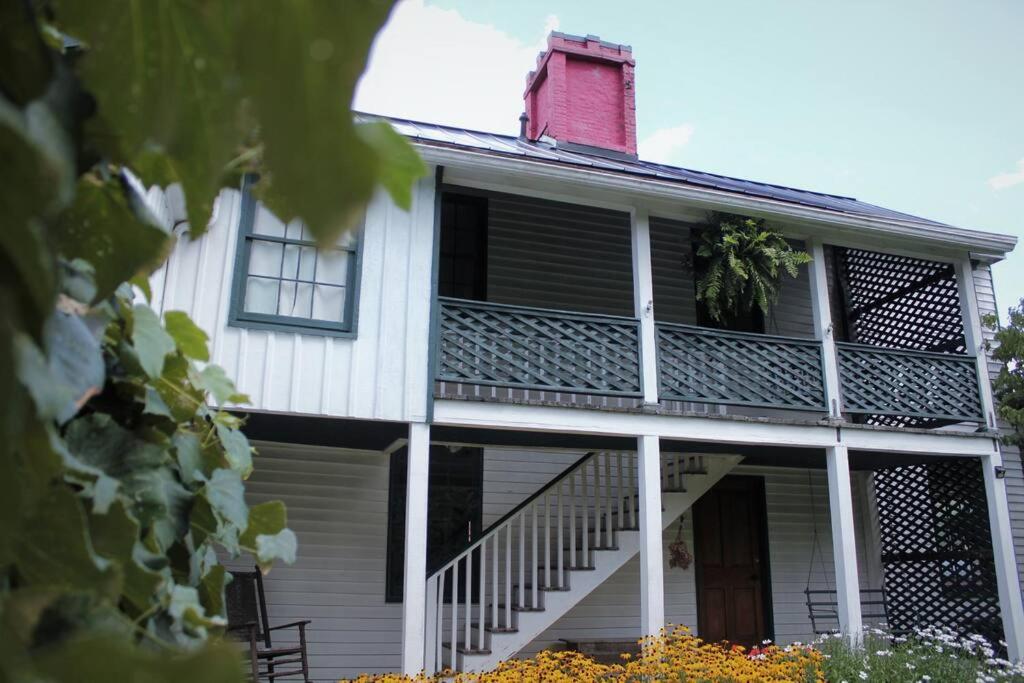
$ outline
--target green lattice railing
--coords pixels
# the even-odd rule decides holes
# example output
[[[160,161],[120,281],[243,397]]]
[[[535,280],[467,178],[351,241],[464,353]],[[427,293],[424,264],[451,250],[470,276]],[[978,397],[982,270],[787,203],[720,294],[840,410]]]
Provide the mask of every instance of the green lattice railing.
[[[640,396],[638,321],[630,318],[586,314],[441,298],[437,380],[528,389],[627,396]]]
[[[657,324],[660,397],[691,402],[821,411],[826,411],[820,342],[810,340],[713,330],[687,325]]]
[[[844,412],[877,415],[894,415],[944,420],[983,420],[975,359],[966,355],[890,349],[851,343],[837,343],[840,379]]]

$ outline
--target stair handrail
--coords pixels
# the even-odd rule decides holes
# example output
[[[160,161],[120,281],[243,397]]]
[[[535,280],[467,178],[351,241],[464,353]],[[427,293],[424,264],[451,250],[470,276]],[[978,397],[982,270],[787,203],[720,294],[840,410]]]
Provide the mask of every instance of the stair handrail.
[[[598,451],[590,451],[565,469],[554,478],[548,481],[546,485],[536,491],[484,530],[477,539],[461,550],[451,554],[437,570],[427,575],[428,580],[448,570],[457,562],[477,548],[484,540],[503,527],[507,522],[515,517],[546,492],[574,473],[595,455]]]

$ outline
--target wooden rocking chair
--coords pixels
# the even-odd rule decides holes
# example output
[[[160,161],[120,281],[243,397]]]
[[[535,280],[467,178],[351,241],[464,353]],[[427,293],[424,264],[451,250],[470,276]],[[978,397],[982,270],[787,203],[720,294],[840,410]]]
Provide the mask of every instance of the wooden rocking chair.
[[[232,572],[233,579],[225,588],[228,623],[228,631],[233,632],[248,646],[251,683],[257,683],[262,680],[274,681],[278,678],[301,675],[306,683],[310,682],[306,643],[305,627],[312,621],[305,620],[282,624],[270,627],[268,618],[261,571],[251,572]],[[290,628],[298,628],[298,644],[274,648],[270,633]]]

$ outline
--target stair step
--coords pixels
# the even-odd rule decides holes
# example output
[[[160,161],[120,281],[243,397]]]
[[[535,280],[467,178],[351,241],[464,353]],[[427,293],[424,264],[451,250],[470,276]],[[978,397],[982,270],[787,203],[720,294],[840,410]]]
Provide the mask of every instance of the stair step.
[[[570,566],[567,565],[563,567],[563,570],[574,571],[592,571],[597,568],[593,566],[582,566],[584,565]],[[539,571],[544,571],[546,568],[543,564],[537,567]],[[551,567],[552,571],[558,571],[557,567]],[[567,550],[562,552],[572,552],[567,549]]]
[[[481,649],[474,647],[467,648],[463,645],[457,645],[456,650],[459,654],[470,655],[487,655],[491,654],[491,649]],[[446,641],[442,643],[442,649],[450,650],[451,646],[450,642]]]
[[[519,629],[515,627],[497,626],[499,627],[490,626],[486,626],[485,629],[486,632],[494,634],[503,634],[518,633]]]

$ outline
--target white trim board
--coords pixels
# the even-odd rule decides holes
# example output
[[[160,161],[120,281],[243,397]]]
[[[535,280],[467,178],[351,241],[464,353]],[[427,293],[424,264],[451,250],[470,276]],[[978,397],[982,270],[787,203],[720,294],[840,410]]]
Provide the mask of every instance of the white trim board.
[[[435,424],[451,426],[544,432],[625,436],[653,435],[662,438],[738,444],[824,448],[845,445],[851,449],[952,456],[982,456],[991,454],[995,446],[991,435],[946,432],[933,434],[819,425],[800,425],[723,419],[710,417],[626,413],[568,408],[438,399],[435,404]]]

